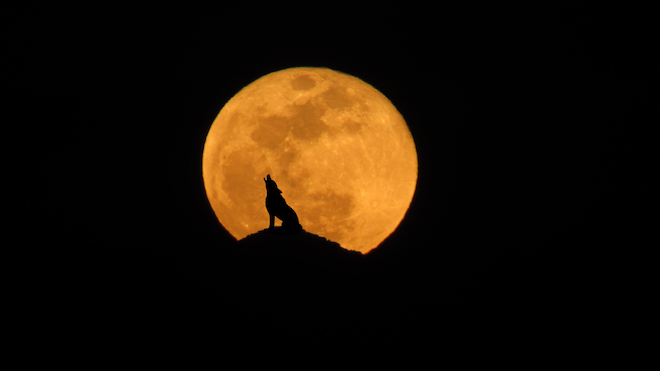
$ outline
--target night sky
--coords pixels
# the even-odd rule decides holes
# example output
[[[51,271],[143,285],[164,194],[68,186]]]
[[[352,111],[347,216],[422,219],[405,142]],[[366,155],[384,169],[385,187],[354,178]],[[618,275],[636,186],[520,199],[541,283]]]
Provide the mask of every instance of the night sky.
[[[157,8],[78,7],[27,5],[3,10],[5,100],[17,135],[5,136],[10,189],[11,231],[22,237],[15,248],[29,253],[17,283],[30,285],[24,322],[32,349],[78,349],[87,355],[111,350],[119,354],[195,344],[198,349],[257,360],[276,357],[314,366],[320,357],[369,357],[380,361],[436,358],[449,346],[474,349],[588,354],[588,345],[608,338],[619,326],[611,316],[613,295],[621,290],[620,266],[604,264],[635,245],[633,238],[658,196],[651,195],[651,158],[656,151],[647,133],[652,105],[650,76],[652,44],[647,43],[651,19],[648,10],[608,6],[596,1],[586,5],[510,7],[469,5],[416,7],[326,3],[295,7],[161,5]],[[222,106],[245,85],[270,72],[297,66],[327,67],[361,78],[389,98],[406,120],[417,146],[419,165],[418,189],[403,223],[381,246],[360,260],[351,255],[324,260],[286,248],[240,247],[218,222],[206,198],[201,175],[201,157],[206,134]]]

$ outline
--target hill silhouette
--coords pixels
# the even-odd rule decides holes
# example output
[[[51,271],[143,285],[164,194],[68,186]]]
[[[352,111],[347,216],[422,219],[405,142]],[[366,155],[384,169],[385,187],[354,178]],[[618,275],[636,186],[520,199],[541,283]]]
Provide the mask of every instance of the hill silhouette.
[[[320,236],[310,233],[304,230],[298,233],[290,233],[280,227],[276,227],[272,230],[265,229],[246,237],[238,242],[239,247],[246,250],[245,252],[256,257],[277,258],[288,260],[292,262],[296,261],[310,263],[314,262],[318,264],[346,263],[351,265],[356,264],[364,260],[364,256],[359,252],[344,249],[337,243]]]

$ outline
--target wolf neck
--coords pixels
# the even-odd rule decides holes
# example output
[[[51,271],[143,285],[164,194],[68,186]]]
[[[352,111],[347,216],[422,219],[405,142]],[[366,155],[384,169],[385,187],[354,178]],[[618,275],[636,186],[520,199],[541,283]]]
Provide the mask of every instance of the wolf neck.
[[[266,190],[269,191],[266,193],[272,193],[278,195],[282,193],[282,191],[277,188],[271,189],[270,188]]]

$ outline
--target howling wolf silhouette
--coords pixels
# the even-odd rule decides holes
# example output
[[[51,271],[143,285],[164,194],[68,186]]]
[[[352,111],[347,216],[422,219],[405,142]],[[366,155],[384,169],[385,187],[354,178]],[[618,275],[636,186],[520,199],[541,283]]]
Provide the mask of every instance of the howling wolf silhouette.
[[[270,216],[269,230],[274,230],[274,218],[277,217],[282,221],[282,229],[291,232],[298,232],[302,231],[302,227],[299,222],[297,215],[293,209],[289,206],[287,204],[281,193],[283,192],[278,187],[275,181],[272,180],[269,174],[264,179],[267,190],[267,195],[265,203]]]

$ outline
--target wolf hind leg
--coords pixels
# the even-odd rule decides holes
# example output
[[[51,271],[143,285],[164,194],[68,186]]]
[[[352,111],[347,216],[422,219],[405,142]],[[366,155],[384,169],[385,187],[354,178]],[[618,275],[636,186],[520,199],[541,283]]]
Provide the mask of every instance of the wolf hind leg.
[[[289,233],[297,233],[302,231],[302,225],[296,220],[294,221],[283,221],[282,228],[284,230],[288,232]]]

